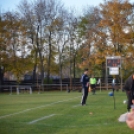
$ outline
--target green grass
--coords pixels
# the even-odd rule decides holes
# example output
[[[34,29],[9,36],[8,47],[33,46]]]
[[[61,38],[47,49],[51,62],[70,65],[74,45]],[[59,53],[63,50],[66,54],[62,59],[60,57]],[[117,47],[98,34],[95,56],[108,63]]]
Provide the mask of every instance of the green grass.
[[[64,91],[58,92],[42,92],[41,94],[35,93],[31,94],[25,93],[17,95],[15,93],[11,95],[7,94],[0,94],[0,134],[58,134],[114,134],[133,134],[134,132],[127,127],[126,123],[122,123],[118,122],[118,117],[122,114],[126,112],[126,105],[122,103],[125,98],[126,100],[126,96],[124,92],[115,92],[116,109],[114,109],[114,104],[113,97],[108,96],[108,91],[101,91],[103,92],[97,91],[96,95],[89,94],[86,106],[80,106],[81,96],[82,96],[80,92],[72,92],[68,93]],[[94,114],[89,114],[92,112]]]

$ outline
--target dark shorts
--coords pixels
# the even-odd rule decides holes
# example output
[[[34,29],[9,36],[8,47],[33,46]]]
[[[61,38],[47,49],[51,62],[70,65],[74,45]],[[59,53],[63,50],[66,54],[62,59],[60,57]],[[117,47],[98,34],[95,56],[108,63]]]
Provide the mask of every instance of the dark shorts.
[[[97,86],[94,84],[92,84],[90,85],[91,89],[93,89]]]

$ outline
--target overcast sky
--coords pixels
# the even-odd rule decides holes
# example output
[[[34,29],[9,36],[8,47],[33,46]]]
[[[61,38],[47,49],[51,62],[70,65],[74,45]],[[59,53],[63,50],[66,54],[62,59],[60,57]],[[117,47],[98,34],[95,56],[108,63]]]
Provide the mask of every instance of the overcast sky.
[[[69,8],[72,7],[73,7],[79,12],[84,8],[82,7],[88,6],[86,5],[93,6],[98,6],[101,2],[102,4],[104,0],[61,0],[65,5],[65,6]],[[15,10],[17,5],[18,5],[21,0],[0,0],[0,8],[2,12],[5,11],[11,10],[9,11]],[[133,3],[134,3],[134,0],[128,0]],[[33,0],[28,0],[31,1]]]

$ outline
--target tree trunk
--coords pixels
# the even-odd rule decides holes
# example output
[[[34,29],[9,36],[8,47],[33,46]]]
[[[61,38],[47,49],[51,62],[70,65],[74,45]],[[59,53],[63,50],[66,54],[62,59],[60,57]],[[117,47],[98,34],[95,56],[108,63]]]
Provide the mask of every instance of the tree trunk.
[[[37,55],[38,53],[36,48],[35,57],[35,61],[33,69],[32,80],[32,86],[34,83],[36,78],[36,74],[37,64]],[[34,41],[33,34],[31,40],[32,38],[32,44],[34,44]]]
[[[51,37],[51,32],[50,30],[49,43],[49,54],[48,61],[47,74],[47,82],[49,85],[50,79],[50,70],[51,62],[52,50]]]
[[[0,67],[0,86],[2,85],[3,85],[3,81],[4,75],[3,71]],[[0,87],[0,93],[2,90],[2,88]]]
[[[62,64],[61,60],[61,56],[60,54],[59,61],[59,69],[60,81],[60,89],[62,92]]]
[[[38,31],[39,33],[39,26],[38,24],[37,30],[36,39],[36,43],[39,55],[40,63],[41,77],[41,83],[43,86],[44,82],[44,71],[43,58],[40,47],[39,46]],[[43,89],[44,89],[44,88],[43,87]]]
[[[60,64],[60,71],[59,69],[60,73],[60,89],[62,92],[62,64]]]
[[[74,87],[73,85],[74,90],[75,88],[75,79],[76,75],[75,70],[76,58],[74,57],[73,70],[73,77],[74,75],[73,82]]]

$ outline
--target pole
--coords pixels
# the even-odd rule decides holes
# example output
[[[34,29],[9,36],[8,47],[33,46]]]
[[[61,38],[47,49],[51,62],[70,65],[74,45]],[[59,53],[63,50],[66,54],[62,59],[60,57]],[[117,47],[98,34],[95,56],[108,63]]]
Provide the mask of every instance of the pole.
[[[100,93],[101,91],[101,78],[100,80]]]
[[[123,86],[122,82],[123,84],[122,79],[122,57],[120,60],[121,64],[120,62],[120,69],[121,81],[121,87],[120,87],[122,91],[122,84]]]
[[[114,90],[115,90],[113,86],[113,95],[114,105],[114,109],[116,109],[115,98]]]
[[[107,71],[107,56],[106,58],[106,81],[105,79],[106,83],[106,87],[108,91],[108,84]]]

